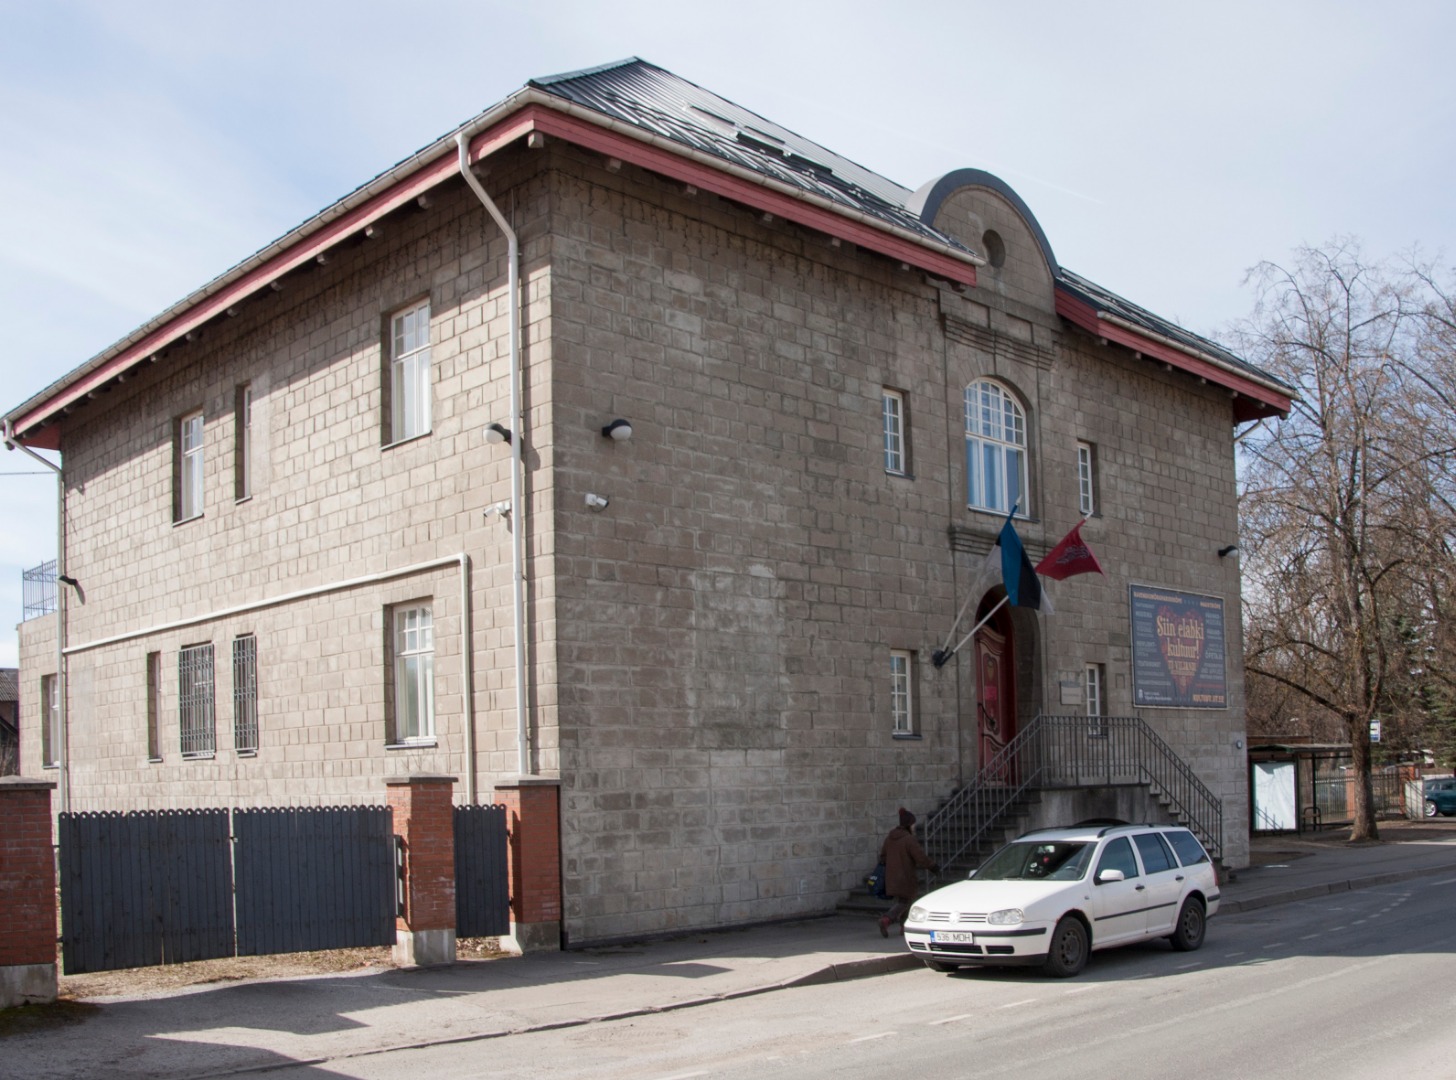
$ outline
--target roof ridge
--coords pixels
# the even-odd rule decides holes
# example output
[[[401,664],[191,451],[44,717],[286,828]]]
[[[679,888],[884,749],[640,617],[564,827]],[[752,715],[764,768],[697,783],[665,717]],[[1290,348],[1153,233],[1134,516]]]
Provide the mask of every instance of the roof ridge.
[[[598,65],[588,68],[528,79],[527,86],[543,87],[557,83],[600,73],[637,64],[643,65],[661,71],[666,70],[636,56],[630,56],[623,59]]]

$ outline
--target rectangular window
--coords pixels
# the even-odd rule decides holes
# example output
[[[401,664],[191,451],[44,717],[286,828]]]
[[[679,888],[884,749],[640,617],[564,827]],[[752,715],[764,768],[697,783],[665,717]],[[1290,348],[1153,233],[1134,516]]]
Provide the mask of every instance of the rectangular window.
[[[1104,665],[1098,664],[1086,664],[1085,669],[1085,700],[1086,712],[1088,716],[1099,717],[1105,715],[1104,686],[1105,682]]]
[[[1092,444],[1079,441],[1077,445],[1077,459],[1079,498],[1079,510],[1085,516],[1093,514],[1096,510],[1095,477],[1094,469],[1095,463],[1095,456]]]
[[[430,310],[429,303],[425,302],[393,316],[390,321],[390,351],[391,442],[399,442],[431,431]]]
[[[46,675],[41,678],[42,734],[42,763],[44,767],[54,767],[59,764],[60,732],[59,684],[57,675]]]
[[[234,720],[234,749],[241,754],[252,754],[257,752],[259,738],[257,700],[257,659],[256,638],[253,634],[234,638],[232,650]]]
[[[161,654],[157,652],[147,653],[146,691],[147,755],[149,761],[162,761],[160,729]]]
[[[214,699],[214,657],[212,643],[181,648],[178,659],[180,748],[184,758],[211,757],[215,752]]]
[[[394,722],[393,741],[397,743],[434,739],[433,635],[432,612],[430,605],[412,605],[396,608],[393,613],[392,630],[394,670]]]
[[[174,519],[180,522],[195,518],[202,514],[203,502],[203,439],[204,431],[203,414],[199,412],[183,417],[178,423],[176,446],[177,469],[176,474],[176,496],[174,502]]]
[[[913,693],[913,653],[905,650],[890,650],[890,695],[893,726],[893,733],[897,735],[915,735],[915,723]]]
[[[250,383],[237,387],[235,417],[235,497],[239,502],[252,496],[252,414],[253,392]]]
[[[884,466],[887,473],[898,475],[908,475],[905,398],[902,392],[885,388],[882,394]]]

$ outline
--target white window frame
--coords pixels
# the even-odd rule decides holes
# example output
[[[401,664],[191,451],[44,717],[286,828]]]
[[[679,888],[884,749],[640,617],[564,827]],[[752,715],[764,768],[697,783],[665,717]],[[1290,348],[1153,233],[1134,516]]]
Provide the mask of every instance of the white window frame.
[[[882,407],[884,468],[888,474],[904,476],[909,472],[906,454],[906,421],[905,398],[903,392],[884,387],[882,391]]]
[[[892,649],[890,653],[890,706],[893,735],[903,736],[916,734],[913,685],[914,667],[914,653],[908,650]]]
[[[432,399],[430,333],[430,303],[425,301],[391,316],[390,320],[391,442],[400,442],[429,433],[432,428]]]
[[[398,744],[435,740],[434,658],[432,605],[416,603],[395,607],[391,620],[394,672],[394,724],[393,741]]]
[[[1105,682],[1105,666],[1097,663],[1086,663],[1084,670],[1084,703],[1086,715],[1090,717],[1101,717],[1106,715]]]
[[[54,674],[41,676],[42,736],[42,766],[46,768],[58,767],[60,759],[59,751],[60,743],[59,716],[59,677]]]
[[[253,388],[251,384],[240,385],[237,392],[236,439],[236,501],[244,501],[252,496],[252,422]]]
[[[205,433],[204,414],[201,410],[182,416],[179,422],[178,439],[179,475],[178,521],[187,521],[202,516],[204,495],[204,443]]]
[[[1096,513],[1095,468],[1095,453],[1091,442],[1077,441],[1077,466],[1079,501],[1079,511],[1084,517]]]
[[[1028,497],[1026,417],[1021,405],[1007,389],[992,380],[979,380],[966,387],[964,399],[968,508],[1006,514],[1016,505],[1018,518],[1029,515]]]

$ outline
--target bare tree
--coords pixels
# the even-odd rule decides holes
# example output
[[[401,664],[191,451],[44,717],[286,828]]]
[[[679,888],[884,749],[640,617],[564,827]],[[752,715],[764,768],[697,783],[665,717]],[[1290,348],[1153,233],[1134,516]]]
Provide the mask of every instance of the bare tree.
[[[1251,272],[1259,302],[1242,335],[1245,354],[1292,385],[1299,394],[1288,419],[1264,424],[1241,440],[1244,463],[1241,509],[1246,589],[1246,666],[1254,696],[1277,701],[1292,692],[1314,712],[1338,719],[1351,746],[1357,776],[1352,839],[1378,838],[1371,784],[1371,722],[1378,720],[1406,738],[1423,724],[1453,672],[1446,614],[1451,601],[1453,516],[1452,474],[1456,393],[1451,352],[1433,353],[1442,326],[1430,310],[1440,297],[1431,274],[1364,263],[1357,247],[1349,241],[1298,252],[1291,267],[1263,263]],[[1455,318],[1444,329],[1456,334]]]

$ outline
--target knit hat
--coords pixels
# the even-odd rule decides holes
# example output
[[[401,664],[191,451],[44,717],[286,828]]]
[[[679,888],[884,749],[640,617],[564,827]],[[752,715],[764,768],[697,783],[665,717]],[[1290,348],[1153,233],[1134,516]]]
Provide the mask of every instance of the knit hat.
[[[901,827],[908,829],[914,826],[917,820],[916,816],[911,812],[902,806],[898,811],[899,815],[899,823]]]

